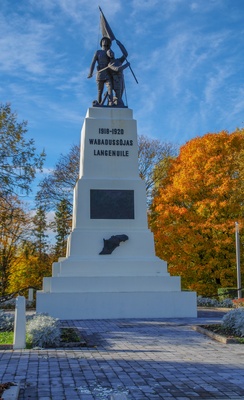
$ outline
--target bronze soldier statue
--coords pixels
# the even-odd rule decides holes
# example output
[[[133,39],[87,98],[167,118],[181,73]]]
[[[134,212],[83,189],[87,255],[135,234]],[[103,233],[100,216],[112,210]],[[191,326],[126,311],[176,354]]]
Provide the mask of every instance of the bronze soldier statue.
[[[98,103],[102,105],[102,96],[104,88],[104,84],[106,85],[109,99],[109,105],[112,105],[113,98],[111,76],[107,67],[110,60],[107,53],[111,46],[111,40],[107,37],[103,37],[100,42],[101,50],[97,50],[94,56],[91,64],[89,73],[88,78],[92,77],[96,62],[97,64],[97,73],[96,77],[98,92]]]
[[[96,64],[97,62],[97,72],[96,77],[98,92],[98,100],[93,100],[93,106],[103,106],[108,97],[108,106],[116,106],[125,107],[122,98],[124,87],[124,83],[123,70],[128,66],[136,82],[138,82],[132,69],[129,62],[126,59],[128,55],[127,51],[120,41],[117,40],[102,11],[99,6],[100,14],[101,31],[103,36],[100,42],[101,50],[97,50],[93,58],[88,76],[88,78],[91,78]],[[115,40],[123,55],[122,57],[115,59],[113,51],[111,49],[111,43]],[[106,85],[107,91],[104,96],[102,101],[102,96],[104,88],[104,84]],[[115,92],[115,96],[113,99],[113,90]],[[124,60],[127,62],[123,65]]]

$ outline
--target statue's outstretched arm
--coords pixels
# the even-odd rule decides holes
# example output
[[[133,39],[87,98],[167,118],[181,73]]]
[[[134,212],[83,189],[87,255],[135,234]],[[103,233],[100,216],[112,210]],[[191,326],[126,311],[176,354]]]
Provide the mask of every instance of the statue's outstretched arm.
[[[90,68],[90,70],[87,78],[91,78],[92,77],[95,66],[97,59],[97,51],[94,55]]]
[[[118,66],[113,66],[115,65],[111,64],[108,65],[109,69],[110,69],[116,72],[119,72],[130,66],[130,64],[128,61],[126,64]]]

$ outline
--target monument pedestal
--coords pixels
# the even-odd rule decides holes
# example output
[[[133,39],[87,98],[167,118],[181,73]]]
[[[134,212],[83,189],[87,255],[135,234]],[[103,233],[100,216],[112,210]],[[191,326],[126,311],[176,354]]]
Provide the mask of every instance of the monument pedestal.
[[[37,291],[37,312],[45,312],[52,316],[62,319],[98,319],[121,318],[156,318],[197,317],[196,294],[192,292],[181,292],[180,277],[172,277],[167,273],[167,264],[155,255],[153,234],[148,230],[145,184],[139,177],[138,164],[137,129],[130,109],[122,108],[95,108],[89,108],[82,128],[81,143],[80,175],[74,191],[73,222],[72,231],[68,241],[66,257],[53,264],[52,278],[44,278],[42,291]]]

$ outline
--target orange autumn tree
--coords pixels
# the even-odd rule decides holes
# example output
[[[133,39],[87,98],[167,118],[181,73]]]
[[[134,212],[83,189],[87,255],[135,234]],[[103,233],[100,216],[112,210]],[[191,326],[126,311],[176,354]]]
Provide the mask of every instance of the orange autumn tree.
[[[51,266],[53,260],[51,256],[47,254],[40,258],[38,253],[33,249],[33,243],[25,243],[24,248],[20,248],[16,257],[16,262],[11,266],[9,279],[8,282],[8,292],[10,293],[17,292],[29,287],[32,287],[36,289],[42,289],[43,277],[51,275]],[[27,296],[27,289],[25,293]]]
[[[217,294],[217,289],[221,287],[236,287],[235,221],[239,222],[241,233],[244,226],[243,167],[244,129],[229,133],[225,131],[218,133],[207,134],[202,137],[198,137],[190,141],[181,147],[179,156],[171,160],[167,175],[160,183],[152,205],[150,220],[151,226],[154,233],[157,255],[168,262],[169,272],[173,275],[181,275],[183,288],[197,291],[198,295],[213,296]]]
[[[45,209],[40,206],[31,220],[32,224],[31,228],[32,234],[26,242],[20,247],[18,249],[16,256],[16,262],[11,267],[9,279],[8,283],[9,283],[8,289],[10,293],[19,291],[29,287],[32,287],[40,289],[42,286],[43,277],[51,275],[51,266],[53,261],[53,257],[50,253],[50,246],[49,246],[46,233],[48,228]]]
[[[19,200],[17,196],[7,195],[4,197],[0,197],[0,297],[9,293],[8,288],[9,281],[11,274],[11,269],[14,264],[16,266],[18,249],[22,247],[25,242],[28,238],[30,230],[30,218],[25,209],[25,205]]]

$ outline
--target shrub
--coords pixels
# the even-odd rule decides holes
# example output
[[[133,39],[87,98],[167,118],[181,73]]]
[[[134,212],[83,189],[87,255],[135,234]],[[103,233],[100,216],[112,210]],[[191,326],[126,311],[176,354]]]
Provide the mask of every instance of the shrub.
[[[202,307],[213,307],[232,308],[233,306],[232,300],[227,298],[221,301],[215,300],[217,299],[206,298],[199,296],[198,295],[197,302],[197,306]]]
[[[206,298],[199,296],[197,299],[197,305],[201,307],[217,307],[219,303],[218,302],[216,299]]]
[[[14,310],[15,308],[16,302],[16,298],[11,298],[13,299],[3,301],[3,299],[0,304],[1,304],[1,309],[6,310],[4,309],[8,310],[6,309],[10,310]]]
[[[222,322],[223,327],[232,331],[235,335],[239,336],[244,337],[244,308],[238,308],[230,311],[223,317]]]
[[[2,310],[0,310],[0,331],[12,331],[14,328],[14,315],[10,313],[7,313]]]
[[[219,302],[218,308],[219,307],[228,308],[232,308],[233,306],[233,301],[229,298],[227,298],[223,300]]]
[[[49,316],[45,314],[38,314],[27,322],[26,330],[27,336],[27,343],[31,344],[34,347],[51,347],[56,346],[60,343],[61,331],[59,325],[59,320]]]

